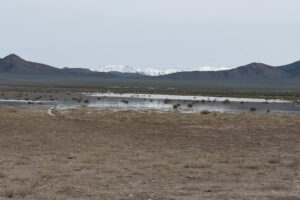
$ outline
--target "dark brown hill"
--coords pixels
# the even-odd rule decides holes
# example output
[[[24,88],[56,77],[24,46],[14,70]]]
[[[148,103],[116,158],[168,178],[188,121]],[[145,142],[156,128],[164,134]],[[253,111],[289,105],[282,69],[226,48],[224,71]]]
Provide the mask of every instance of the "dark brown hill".
[[[25,74],[36,75],[34,74],[41,75],[53,75],[61,73],[61,70],[57,68],[43,64],[27,61],[18,56],[14,54],[12,54],[2,59],[0,59],[0,73],[19,74]]]
[[[235,68],[230,70],[216,71],[206,71],[182,72],[165,75],[160,78],[172,79],[195,80],[225,80],[248,79],[253,79],[255,82],[255,79],[273,79],[294,78],[300,76],[300,61],[293,63],[285,66],[275,67],[261,63],[253,63],[243,66]]]

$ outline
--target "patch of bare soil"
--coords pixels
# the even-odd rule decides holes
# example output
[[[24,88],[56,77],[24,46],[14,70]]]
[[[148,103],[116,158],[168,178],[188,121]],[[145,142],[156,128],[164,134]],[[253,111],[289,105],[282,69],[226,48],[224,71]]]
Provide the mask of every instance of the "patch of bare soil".
[[[182,200],[215,199],[245,199],[296,200],[300,199],[300,116],[292,115],[243,113],[239,114],[219,113],[201,114],[161,113],[143,113],[127,111],[113,112],[112,110],[84,108],[56,112],[56,116],[50,116],[45,112],[33,111],[25,107],[18,107],[0,106],[0,199],[131,199],[136,200],[177,199]]]

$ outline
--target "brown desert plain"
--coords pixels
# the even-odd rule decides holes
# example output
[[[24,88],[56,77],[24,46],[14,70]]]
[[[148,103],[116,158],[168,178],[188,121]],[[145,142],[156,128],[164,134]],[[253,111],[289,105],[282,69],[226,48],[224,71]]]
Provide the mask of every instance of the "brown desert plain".
[[[159,113],[151,111],[140,112],[132,111],[115,111],[108,109],[81,108],[55,111],[55,116],[48,115],[44,106],[6,106],[2,105],[0,109],[0,199],[29,199],[58,200],[62,199],[137,200],[165,200],[234,199],[281,200],[300,200],[300,115],[244,113],[198,113],[188,114],[173,112]]]

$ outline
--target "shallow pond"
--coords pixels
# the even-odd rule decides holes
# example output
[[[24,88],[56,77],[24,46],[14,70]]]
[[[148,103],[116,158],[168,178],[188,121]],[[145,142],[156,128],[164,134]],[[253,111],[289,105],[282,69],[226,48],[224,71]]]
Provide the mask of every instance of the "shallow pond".
[[[275,99],[268,99],[240,98],[218,97],[194,96],[165,95],[155,94],[125,94],[103,93],[76,93],[72,94],[54,94],[41,96],[37,99],[33,97],[38,94],[29,94],[26,99],[17,99],[12,96],[2,99],[0,97],[0,104],[13,105],[42,105],[54,107],[57,109],[64,109],[83,106],[99,108],[129,109],[136,110],[155,110],[160,112],[171,111],[190,113],[196,112],[200,112],[204,110],[219,112],[248,112],[251,110],[257,112],[275,112],[293,114],[300,114],[300,107],[294,104],[290,101]],[[49,96],[51,96],[51,100],[49,100]]]

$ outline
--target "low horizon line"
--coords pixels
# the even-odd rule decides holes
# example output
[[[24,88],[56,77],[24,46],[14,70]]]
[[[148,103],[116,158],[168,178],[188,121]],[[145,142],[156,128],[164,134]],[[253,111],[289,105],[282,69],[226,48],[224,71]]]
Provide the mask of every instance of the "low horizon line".
[[[293,61],[286,64],[280,65],[270,65],[263,62],[254,61],[247,64],[244,64],[236,66],[222,67],[218,67],[210,65],[204,65],[200,66],[200,65],[192,67],[184,68],[186,69],[176,67],[164,68],[160,67],[144,66],[139,66],[123,64],[108,64],[86,67],[77,67],[67,66],[63,67],[61,66],[57,66],[38,61],[28,60],[19,55],[15,53],[11,53],[1,58],[0,59],[4,59],[11,56],[15,56],[20,58],[23,60],[30,62],[47,65],[53,67],[60,69],[66,68],[70,68],[77,69],[75,68],[88,69],[94,71],[93,69],[103,67],[114,66],[118,66],[129,67],[141,70],[141,69],[145,69],[164,70],[180,70],[181,72],[194,70],[197,71],[220,71],[229,70],[253,64],[263,64],[272,67],[279,67],[295,63],[300,62],[300,60]],[[213,69],[214,70],[197,70],[197,68],[206,68],[204,67],[209,67]],[[105,71],[108,72],[110,71]]]

